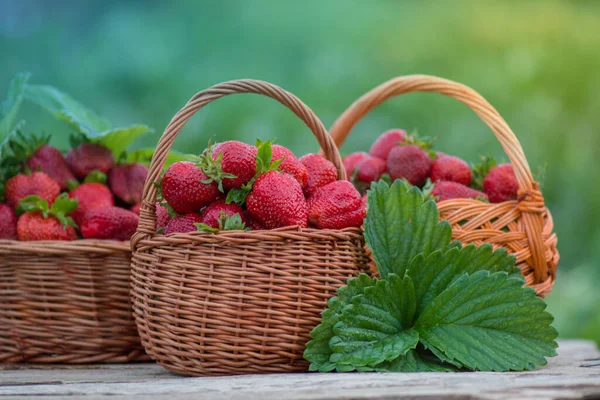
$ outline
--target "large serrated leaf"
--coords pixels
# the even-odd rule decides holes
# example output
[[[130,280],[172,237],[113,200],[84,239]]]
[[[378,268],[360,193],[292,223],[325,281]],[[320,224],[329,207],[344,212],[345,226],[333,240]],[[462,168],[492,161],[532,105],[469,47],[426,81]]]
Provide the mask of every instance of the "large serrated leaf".
[[[155,150],[154,148],[145,148],[127,152],[125,160],[128,163],[141,163],[149,166],[152,158],[154,154]],[[164,168],[167,168],[171,165],[177,162],[184,161],[188,159],[189,155],[181,153],[175,151],[171,151],[167,156],[165,163]]]
[[[27,82],[30,76],[30,73],[19,73],[10,83],[6,98],[0,105],[0,137],[4,137],[7,139],[10,134],[16,130],[17,123],[17,116],[24,97]]]
[[[110,149],[114,154],[116,159],[120,158],[120,157],[134,140],[138,137],[148,133],[152,132],[152,129],[144,125],[133,125],[133,126],[111,129],[98,134],[98,143]]]
[[[414,348],[408,352],[403,356],[401,356],[392,361],[385,362],[378,365],[374,368],[375,371],[380,372],[449,372],[454,371],[457,369],[449,365],[441,363],[434,357],[421,356]]]
[[[415,304],[413,284],[409,277],[401,278],[394,274],[390,274],[387,280],[377,281],[374,286],[365,287],[362,294],[355,295],[350,304],[343,305],[341,314],[333,329],[336,336],[331,339],[329,346],[332,351],[330,361],[337,365],[368,366],[374,366],[385,361],[390,361],[405,353],[416,346],[418,342],[418,335],[409,329],[412,325],[415,311]]]
[[[524,280],[508,276],[507,272],[498,272],[491,274],[487,271],[478,271],[470,275],[464,274],[457,279],[445,290],[429,303],[417,320],[415,328],[419,333],[422,343],[428,348],[444,354],[447,360],[455,360],[467,368],[474,370],[498,371],[534,369],[538,365],[546,365],[546,357],[555,355],[557,331],[550,325],[554,317],[544,311],[546,306],[543,300],[537,297],[534,290],[523,286]]]
[[[445,251],[435,251],[426,257],[419,255],[413,259],[407,272],[414,282],[417,310],[417,314],[421,313],[428,304],[451,284],[456,278],[465,273],[470,274],[480,270],[486,270],[492,272],[506,271],[510,276],[522,278],[519,268],[515,267],[515,257],[511,255],[504,249],[493,250],[492,245],[486,244],[477,247],[472,244],[461,248],[453,247]]]
[[[335,369],[335,364],[329,361],[332,352],[329,347],[329,343],[334,334],[333,327],[339,320],[343,304],[349,303],[354,296],[362,294],[365,288],[374,285],[377,280],[372,278],[365,274],[360,274],[358,277],[349,279],[346,286],[340,287],[337,291],[337,297],[332,297],[328,302],[328,308],[322,312],[322,322],[312,330],[311,335],[312,339],[307,343],[304,358],[311,363],[309,369],[313,371],[327,372]]]
[[[46,110],[65,122],[78,132],[82,133],[91,139],[98,137],[104,132],[110,130],[111,126],[109,122],[102,118],[70,96],[51,86],[45,85],[27,85],[25,95],[27,99],[39,105]]]
[[[444,249],[450,244],[452,233],[450,224],[446,221],[439,221],[439,213],[434,201],[425,201],[421,192],[416,187],[408,188],[401,180],[397,180],[390,186],[382,181],[372,184],[368,199],[368,210],[365,222],[365,237],[366,243],[371,250],[381,277],[385,278],[390,273],[394,273],[402,277],[413,258],[419,254],[426,256],[434,251]]]

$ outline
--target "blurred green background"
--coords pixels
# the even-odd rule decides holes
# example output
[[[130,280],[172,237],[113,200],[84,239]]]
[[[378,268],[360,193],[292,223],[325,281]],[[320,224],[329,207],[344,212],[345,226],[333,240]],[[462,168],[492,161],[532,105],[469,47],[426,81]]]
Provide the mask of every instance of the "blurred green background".
[[[140,139],[135,145],[153,146],[171,117],[194,93],[216,83],[237,78],[253,78],[271,81],[300,96],[329,127],[347,106],[366,91],[394,76],[416,73],[432,74],[459,81],[476,89],[498,109],[520,139],[533,170],[546,165],[543,192],[555,219],[561,258],[556,286],[548,301],[562,337],[585,337],[600,341],[600,215],[600,1],[450,2],[314,0],[302,1],[155,1],[0,0],[0,93],[5,93],[9,81],[18,71],[32,72],[32,83],[51,84],[69,93],[116,124],[145,123],[155,128],[155,133]],[[341,151],[367,150],[378,133],[393,127],[416,129],[423,135],[439,137],[438,149],[475,162],[480,154],[491,153],[502,159],[502,150],[488,128],[464,105],[439,95],[413,94],[388,101],[360,122]],[[272,100],[255,96],[232,96],[210,105],[192,119],[175,144],[176,151],[201,152],[212,134],[221,139],[275,138],[299,154],[317,150],[308,130],[293,114]],[[52,132],[56,144],[66,147],[69,130],[33,105],[25,105],[20,116],[27,121],[26,132]]]

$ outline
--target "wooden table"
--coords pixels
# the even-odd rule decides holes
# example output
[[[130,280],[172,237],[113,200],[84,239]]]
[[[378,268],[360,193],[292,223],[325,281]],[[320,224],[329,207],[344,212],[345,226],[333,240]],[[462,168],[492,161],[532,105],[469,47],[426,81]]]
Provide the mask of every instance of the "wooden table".
[[[253,375],[229,377],[188,378],[175,375],[152,363],[117,365],[60,366],[40,365],[0,365],[0,399],[32,398],[45,399],[51,398],[118,399],[145,399],[150,398],[174,400],[187,399],[293,400],[298,399],[377,399],[385,400],[414,398],[422,399],[568,399],[575,398],[600,399],[600,353],[593,343],[584,341],[560,341],[559,357],[550,359],[549,364],[535,371],[516,373],[492,373],[478,372],[446,373],[334,374],[299,374]]]

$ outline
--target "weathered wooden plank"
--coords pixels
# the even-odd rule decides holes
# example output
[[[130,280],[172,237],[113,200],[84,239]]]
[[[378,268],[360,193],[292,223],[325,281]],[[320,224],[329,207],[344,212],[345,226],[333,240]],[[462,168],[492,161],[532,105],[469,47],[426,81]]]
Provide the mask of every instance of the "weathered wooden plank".
[[[559,351],[559,356],[551,359],[548,365],[535,371],[519,373],[430,373],[408,374],[293,374],[198,378],[178,377],[154,364],[105,365],[69,367],[20,365],[3,366],[0,375],[0,397],[5,398],[26,398],[42,396],[52,398],[65,397],[69,398],[82,397],[87,400],[124,398],[133,399],[152,398],[173,400],[196,399],[245,399],[276,400],[311,399],[380,399],[431,398],[454,399],[461,398],[490,399],[503,399],[520,398],[524,399],[591,398],[600,397],[600,353],[592,342],[580,341],[561,341]]]

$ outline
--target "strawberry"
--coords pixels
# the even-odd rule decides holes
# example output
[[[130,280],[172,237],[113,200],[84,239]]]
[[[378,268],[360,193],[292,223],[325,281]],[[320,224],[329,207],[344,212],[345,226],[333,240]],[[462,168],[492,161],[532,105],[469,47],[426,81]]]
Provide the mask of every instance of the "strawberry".
[[[65,192],[56,198],[50,208],[48,201],[37,196],[30,196],[25,198],[20,201],[20,207],[25,211],[19,218],[17,224],[17,235],[19,240],[24,241],[53,240],[77,240],[77,233],[74,227],[75,223],[68,214],[75,210],[77,206],[77,201],[68,198]]]
[[[146,165],[139,163],[133,163],[131,164],[125,164],[117,165],[110,169],[108,176],[108,184],[114,195],[127,204],[133,204],[140,203],[144,186],[148,173],[148,168]]]
[[[20,200],[30,196],[37,196],[51,204],[60,193],[60,185],[49,177],[46,173],[40,172],[34,172],[30,175],[19,174],[7,180],[5,187],[5,194],[7,203],[13,207],[16,207]]]
[[[370,154],[375,157],[386,160],[392,148],[393,148],[401,143],[405,142],[405,140],[407,135],[406,131],[399,129],[393,129],[385,132],[379,136],[373,144],[370,150]]]
[[[322,229],[341,229],[351,227],[357,227],[361,226],[366,215],[366,212],[361,195],[349,181],[335,181],[316,190],[308,200],[309,210],[309,220],[312,225]]]
[[[368,183],[379,180],[386,170],[386,161],[384,160],[364,152],[355,152],[357,153],[352,153],[343,159],[344,166],[346,170],[348,178],[359,182]]]
[[[246,184],[253,178],[256,173],[256,165],[257,147],[238,141],[225,141],[214,146],[211,156],[213,161],[220,164],[220,170],[223,174],[219,177],[212,174],[206,171],[209,176],[215,180],[222,179],[222,186],[226,189],[238,188]],[[228,174],[235,177],[232,178],[223,177]]]
[[[114,157],[112,152],[107,148],[99,144],[86,142],[87,143],[82,143],[68,152],[66,156],[66,161],[72,171],[79,179],[83,179],[93,171],[96,170],[105,174],[114,166]]]
[[[257,221],[246,211],[245,213],[246,227],[250,228],[250,230],[265,230],[265,227],[263,226]]]
[[[140,215],[141,203],[139,203],[132,206],[131,206],[129,210],[139,216]]]
[[[164,229],[164,234],[195,232],[199,230],[195,224],[201,222],[201,216],[197,213],[189,213],[187,214],[178,216],[170,220]]]
[[[200,167],[191,162],[183,161],[172,164],[167,170],[162,180],[162,191],[164,198],[167,202],[177,213],[186,214],[196,212],[206,205],[214,201],[219,194],[218,184],[207,176]]]
[[[484,191],[489,197],[490,202],[494,203],[498,203],[517,199],[517,197],[519,186],[515,173],[511,164],[500,164],[490,169],[490,170],[483,182]]]
[[[247,209],[252,218],[267,229],[272,229],[287,226],[295,226],[306,227],[308,223],[308,206],[303,194],[302,188],[296,179],[290,175],[277,171],[270,171],[260,176],[256,181],[246,200]]]
[[[405,179],[413,185],[418,186],[422,185],[428,176],[431,168],[431,158],[427,151],[417,145],[406,145],[393,147],[388,155],[387,164],[387,168],[392,180],[401,179]]]
[[[305,194],[308,196],[316,189],[334,181],[337,179],[338,173],[334,164],[322,156],[317,154],[307,154],[298,159],[306,167],[308,178],[307,185],[304,189]]]
[[[17,238],[17,220],[16,215],[14,209],[10,206],[6,204],[0,204],[0,239],[7,239],[11,240]]]
[[[125,209],[117,207],[100,207],[88,211],[85,215],[80,228],[82,235],[85,239],[99,239],[118,240],[122,241],[129,240],[138,227],[139,217],[134,213]]]
[[[84,183],[70,192],[69,193],[69,197],[78,200],[78,205],[76,210],[72,213],[72,217],[77,224],[81,225],[87,212],[96,208],[110,207],[114,206],[114,201],[113,196],[108,187],[100,183]]]
[[[156,222],[156,226],[157,230],[164,229],[170,220],[171,219],[171,215],[169,213],[168,209],[159,203],[157,201],[156,206],[156,215],[157,217]]]
[[[200,222],[212,228],[220,229],[219,220],[221,218],[222,214],[229,217],[239,214],[242,222],[246,224],[245,214],[242,208],[238,205],[234,203],[227,204],[225,200],[219,199],[209,205],[204,209],[201,217]]]
[[[467,198],[474,199],[481,198],[486,200],[489,198],[486,194],[456,182],[448,181],[439,181],[434,186],[431,192],[431,196],[437,198],[437,201],[442,201],[452,199]]]
[[[76,178],[70,170],[65,159],[60,151],[54,147],[47,145],[45,145],[38,148],[28,159],[26,163],[27,167],[32,171],[40,171],[45,173],[59,184],[61,190],[67,189],[69,181],[76,181]]]
[[[459,183],[468,186],[471,182],[472,175],[470,167],[466,162],[457,157],[443,154],[438,156],[431,164],[430,178],[432,182],[443,181],[450,181]]]
[[[280,145],[272,145],[272,160],[282,160],[278,167],[281,171],[291,175],[295,178],[303,189],[308,185],[308,173],[306,168],[297,158],[292,151]]]

